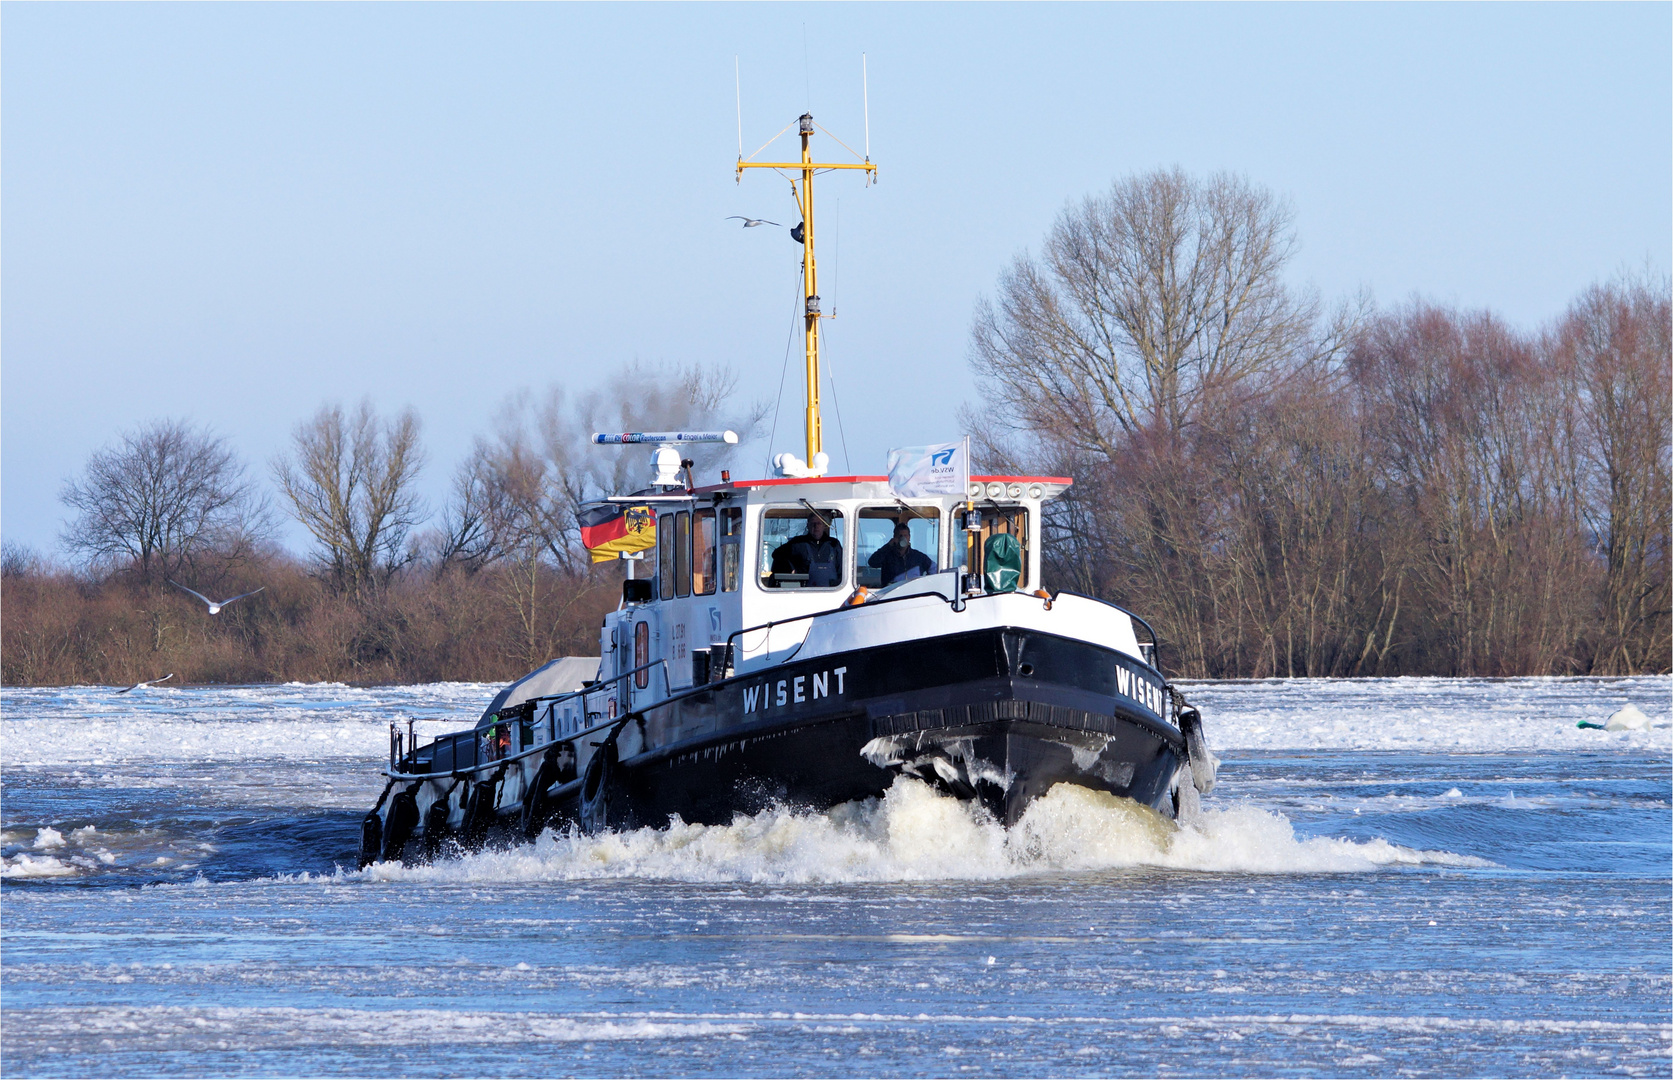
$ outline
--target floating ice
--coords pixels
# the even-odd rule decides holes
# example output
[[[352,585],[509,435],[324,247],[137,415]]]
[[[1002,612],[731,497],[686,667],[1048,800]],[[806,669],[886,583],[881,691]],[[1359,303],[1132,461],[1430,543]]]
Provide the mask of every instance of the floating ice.
[[[1673,680],[1666,675],[1613,678],[1591,677],[1493,679],[1479,678],[1381,678],[1236,680],[1179,683],[1188,698],[1202,710],[1207,741],[1216,752],[1232,749],[1384,750],[1483,753],[1532,750],[1673,749]],[[1607,710],[1638,711],[1639,703],[1652,709],[1656,721],[1640,728],[1613,730],[1603,735],[1575,727]]]
[[[76,866],[67,864],[54,856],[32,856],[26,853],[19,853],[8,860],[0,864],[0,878],[11,878],[15,879],[70,876],[79,872]]]
[[[75,1010],[50,1010],[55,1037],[71,1041],[111,1038],[163,1040],[189,1040],[188,1045],[224,1049],[216,1040],[236,1037],[242,1049],[293,1050],[300,1043],[338,1042],[349,1045],[409,1047],[416,1043],[483,1044],[684,1039],[748,1034],[756,1026],[748,1023],[678,1020],[641,1016],[563,1016],[507,1009],[491,1011],[205,1006],[123,1006],[91,1005]]]
[[[331,684],[297,684],[157,690],[143,699],[113,696],[108,689],[95,687],[7,688],[0,692],[0,750],[8,766],[109,765],[152,763],[215,763],[294,760],[310,762],[357,760],[373,766],[387,755],[389,722],[416,719],[421,736],[471,726],[498,686],[472,683],[442,683],[412,686],[355,688]]]
[[[1673,680],[1665,675],[1621,678],[1449,679],[1445,678],[1252,680],[1180,683],[1202,712],[1208,744],[1218,755],[1229,749],[1408,750],[1466,752],[1542,749],[1673,749]],[[471,726],[498,686],[468,683],[358,688],[326,683],[158,690],[141,700],[94,687],[0,688],[0,752],[8,766],[116,766],[154,763],[305,762],[360,761],[373,768],[388,752],[388,722],[415,718],[420,736]],[[1576,729],[1575,723],[1630,705],[1638,714],[1648,707],[1646,726],[1600,733]]]

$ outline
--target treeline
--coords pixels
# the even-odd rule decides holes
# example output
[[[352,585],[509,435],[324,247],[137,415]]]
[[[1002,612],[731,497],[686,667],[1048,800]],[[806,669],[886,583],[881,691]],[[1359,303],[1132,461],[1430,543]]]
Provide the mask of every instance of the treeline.
[[[554,655],[597,655],[599,619],[619,599],[620,572],[607,563],[597,572],[570,576],[541,565],[530,577],[520,566],[494,565],[473,573],[455,564],[410,564],[383,587],[356,597],[333,587],[318,566],[274,549],[261,549],[195,577],[195,586],[215,599],[262,586],[264,591],[211,617],[203,604],[167,585],[131,573],[99,577],[31,561],[14,551],[3,572],[3,673],[5,685],[128,684],[173,673],[172,686],[184,683],[243,683],[336,681],[367,684],[459,680],[509,681]]]
[[[381,418],[369,404],[348,411],[330,404],[295,429],[289,452],[270,464],[271,488],[257,481],[221,438],[181,421],[165,420],[143,426],[93,455],[82,475],[65,484],[62,500],[73,515],[62,539],[69,564],[8,543],[0,560],[0,679],[7,685],[128,684],[173,672],[175,684],[330,680],[363,683],[512,679],[557,655],[597,655],[599,621],[620,597],[620,563],[592,564],[580,542],[574,514],[590,498],[643,486],[644,455],[593,449],[587,439],[593,431],[728,427],[749,436],[765,413],[759,403],[733,407],[735,378],[719,370],[630,365],[592,393],[514,397],[456,470],[451,494],[440,507],[425,506],[414,487],[425,460],[418,418],[409,413]],[[305,555],[288,553],[271,540],[282,514],[301,524],[313,542]],[[730,447],[696,451],[698,475],[714,476]],[[216,600],[261,589],[213,615],[187,589]]]
[[[990,400],[970,417],[993,466],[1074,476],[1077,482],[1050,518],[1052,579],[1144,612],[1156,624],[1169,668],[1194,676],[1487,675],[1662,672],[1669,671],[1669,467],[1673,390],[1668,281],[1629,277],[1589,289],[1547,327],[1520,332],[1487,311],[1458,311],[1417,300],[1379,314],[1363,303],[1327,313],[1310,297],[1289,292],[1278,275],[1295,244],[1287,206],[1235,177],[1195,181],[1174,171],[1133,178],[1063,213],[1038,257],[1017,259],[977,318],[973,362]]]
[[[1019,257],[977,311],[971,349],[979,399],[964,415],[986,470],[1072,476],[1076,484],[1047,510],[1046,583],[1115,600],[1156,625],[1169,673],[1198,677],[1668,672],[1670,664],[1670,464],[1673,460],[1673,320],[1667,280],[1628,276],[1591,288],[1542,328],[1517,330],[1489,312],[1453,310],[1417,300],[1379,312],[1366,299],[1331,310],[1283,281],[1296,242],[1288,206],[1240,177],[1192,178],[1176,171],[1130,177],[1064,211],[1036,256]],[[265,484],[212,431],[165,419],[121,436],[64,487],[63,561],[7,544],[0,565],[0,680],[7,684],[134,683],[173,671],[177,682],[506,680],[556,655],[595,653],[599,618],[619,597],[620,564],[589,562],[575,518],[588,499],[641,487],[642,456],[589,448],[590,431],[725,427],[756,434],[766,407],[736,402],[735,380],[722,370],[631,367],[590,393],[513,399],[457,469],[444,505],[426,507],[414,491],[425,460],[418,418],[327,406],[296,428],[289,451],[267,466]],[[284,516],[306,529],[311,550],[293,555],[272,540]],[[213,616],[181,586],[217,598],[262,589]],[[700,478],[737,462],[698,453]]]

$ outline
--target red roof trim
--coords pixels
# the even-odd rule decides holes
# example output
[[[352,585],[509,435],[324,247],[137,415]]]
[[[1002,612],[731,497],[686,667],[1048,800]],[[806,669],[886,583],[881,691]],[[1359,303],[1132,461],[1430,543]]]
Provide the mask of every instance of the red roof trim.
[[[740,488],[808,484],[865,482],[886,481],[888,476],[851,475],[849,476],[835,476],[778,478],[740,481],[735,481],[734,486]]]
[[[706,493],[721,490],[794,485],[870,482],[885,482],[889,477],[880,475],[850,475],[840,476],[774,478],[732,481],[730,485],[719,485],[697,488],[695,493]],[[1068,477],[1033,476],[973,475],[970,479],[974,482],[991,482],[1048,483],[1070,486],[1075,481]]]

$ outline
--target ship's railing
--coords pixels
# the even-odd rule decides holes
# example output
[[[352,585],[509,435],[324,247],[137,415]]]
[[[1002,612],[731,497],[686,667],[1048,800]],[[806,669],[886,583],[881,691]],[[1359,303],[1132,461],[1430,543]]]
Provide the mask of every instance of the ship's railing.
[[[412,751],[395,762],[385,773],[393,779],[416,779],[443,778],[500,767],[544,752],[557,742],[573,742],[588,736],[620,728],[643,717],[645,712],[715,689],[715,684],[707,683],[683,689],[578,730],[535,743],[511,753],[463,767],[456,762],[450,771],[433,770],[422,772],[416,769],[418,751]],[[625,678],[657,665],[667,665],[664,658],[598,682],[582,691],[532,699],[515,707],[520,711],[527,705],[547,704],[553,710],[558,703],[586,694],[600,693],[599,686]],[[437,737],[437,741],[452,738],[462,739],[479,737],[490,729],[482,728]]]
[[[951,604],[955,611],[962,611],[967,603],[998,597],[1036,595],[1031,593],[984,591],[966,594],[955,585],[955,595],[951,600],[938,590],[930,592],[918,592],[896,597],[882,597],[855,604],[852,597],[834,608],[773,620],[731,632],[727,638],[725,655],[742,657],[750,651],[746,648],[735,650],[734,640],[745,634],[764,630],[768,633],[760,648],[770,652],[769,641],[772,628],[833,615],[862,606],[868,610],[884,604],[931,598]],[[1117,610],[1145,629],[1150,640],[1137,642],[1145,659],[1154,669],[1156,663],[1157,635],[1147,620],[1112,602],[1067,590],[1060,590],[1048,599],[1066,595],[1088,600]],[[783,663],[793,658],[805,642],[805,637],[776,662]]]
[[[868,610],[885,604],[932,598],[943,603],[948,603],[948,598],[938,591],[930,592],[919,592],[897,597],[884,597],[865,601],[863,605],[855,604],[852,596],[836,607],[768,621],[733,631],[727,636],[725,653],[729,657],[737,656],[733,666],[742,662],[742,655],[749,651],[746,645],[742,650],[735,649],[734,641],[743,635],[764,630],[768,632],[761,645],[762,649],[769,651],[770,632],[773,628],[836,614],[862,606]],[[805,642],[805,637],[777,662],[782,663],[794,657]]]
[[[392,722],[390,774],[419,774],[418,764],[427,760],[428,767],[422,773],[439,776],[459,774],[522,759],[545,749],[554,741],[567,741],[606,729],[641,710],[624,707],[619,714],[560,738],[555,729],[556,707],[566,702],[581,698],[583,719],[598,714],[589,709],[587,698],[604,695],[606,702],[620,691],[611,685],[658,666],[663,668],[665,687],[668,679],[667,659],[658,659],[566,693],[532,698],[505,711],[495,724],[437,736],[422,747],[409,734],[408,748],[402,749],[398,732]],[[483,753],[485,740],[502,724],[519,726],[521,736],[518,750],[504,754]],[[533,737],[539,726],[536,716],[543,711],[554,726],[549,738],[542,740]],[[665,696],[652,704],[661,704],[672,699]],[[418,756],[425,751],[431,752],[428,759]]]
[[[746,646],[743,650],[734,650],[733,640],[745,634],[755,634],[756,630],[766,630],[768,636],[761,644],[761,649],[767,649],[773,628],[813,619],[822,619],[827,615],[836,615],[859,606],[869,610],[884,604],[901,604],[907,600],[937,599],[944,604],[950,604],[956,612],[962,612],[964,605],[976,600],[986,600],[995,597],[1030,597],[1037,593],[1015,592],[984,592],[966,593],[955,584],[952,600],[940,591],[908,593],[902,597],[884,597],[855,604],[852,597],[829,609],[798,615],[789,615],[783,619],[773,619],[739,630],[735,630],[726,636],[726,653],[729,657],[750,652]],[[1148,623],[1120,605],[1066,590],[1051,594],[1051,600],[1066,595],[1092,601],[1117,610],[1142,625],[1151,638],[1151,651],[1156,647],[1156,632]],[[777,661],[781,664],[801,652],[801,645],[806,644],[806,636]],[[942,573],[958,573],[953,570],[942,570]],[[1156,665],[1151,659],[1151,668]]]

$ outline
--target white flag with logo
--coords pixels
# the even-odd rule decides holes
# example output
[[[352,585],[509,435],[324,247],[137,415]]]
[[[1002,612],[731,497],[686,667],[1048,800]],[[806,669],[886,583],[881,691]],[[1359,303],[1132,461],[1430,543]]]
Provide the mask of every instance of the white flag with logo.
[[[967,437],[955,442],[891,449],[888,456],[888,476],[891,493],[901,497],[916,497],[940,495],[965,495],[969,484],[969,441]]]

